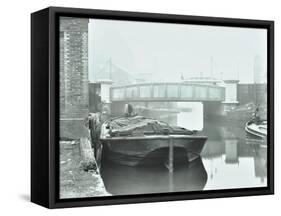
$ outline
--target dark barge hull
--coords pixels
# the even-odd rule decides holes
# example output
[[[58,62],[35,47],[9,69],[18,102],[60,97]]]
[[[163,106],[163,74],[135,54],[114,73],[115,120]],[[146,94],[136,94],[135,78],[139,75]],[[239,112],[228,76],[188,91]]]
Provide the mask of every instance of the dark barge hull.
[[[167,163],[169,156],[170,151],[173,150],[174,160],[175,163],[182,162],[186,162],[191,161],[199,157],[202,150],[207,139],[208,138],[204,136],[186,135],[154,135],[150,136],[143,136],[121,137],[113,137],[101,139],[103,146],[104,151],[102,156],[118,164],[126,165],[131,166],[135,166],[143,164],[163,163]]]

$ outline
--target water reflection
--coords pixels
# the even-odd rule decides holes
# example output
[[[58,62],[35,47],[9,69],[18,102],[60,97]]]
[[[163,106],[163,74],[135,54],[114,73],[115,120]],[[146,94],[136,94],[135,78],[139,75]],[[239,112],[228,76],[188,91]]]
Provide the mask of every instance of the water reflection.
[[[206,121],[204,127],[203,133],[208,136],[208,140],[202,152],[202,159],[208,175],[208,181],[204,189],[204,190],[213,189],[239,188],[252,187],[262,187],[267,185],[267,152],[266,143],[261,144],[261,140],[257,140],[253,139],[249,142],[243,127],[239,127],[239,125],[234,125],[230,122],[218,123],[214,125],[214,121],[210,122]]]
[[[156,166],[146,167],[142,166],[134,167],[124,166],[112,163],[109,161],[103,161],[102,165],[101,170],[102,177],[104,181],[106,189],[109,193],[116,195],[137,194],[158,193],[178,191],[197,191],[203,189],[207,181],[207,174],[202,161],[199,157],[196,161],[178,166],[175,167],[174,173],[169,173],[167,168],[164,166]]]

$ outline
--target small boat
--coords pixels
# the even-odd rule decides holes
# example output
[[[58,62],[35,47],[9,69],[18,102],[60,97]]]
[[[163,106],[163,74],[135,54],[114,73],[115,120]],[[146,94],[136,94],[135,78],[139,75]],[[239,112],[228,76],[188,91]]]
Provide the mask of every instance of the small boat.
[[[257,138],[259,138],[266,139],[267,135],[267,122],[266,120],[262,120],[252,119],[246,123],[245,129],[248,134]]]
[[[103,157],[107,158],[112,161],[123,165],[134,166],[142,164],[162,163],[167,164],[172,154],[173,158],[173,163],[192,161],[199,157],[207,138],[206,136],[199,136],[194,132],[178,126],[171,126],[165,122],[150,118],[143,117],[138,115],[139,116],[127,117],[121,117],[113,118],[104,122],[101,127],[101,133],[100,140],[104,149]]]

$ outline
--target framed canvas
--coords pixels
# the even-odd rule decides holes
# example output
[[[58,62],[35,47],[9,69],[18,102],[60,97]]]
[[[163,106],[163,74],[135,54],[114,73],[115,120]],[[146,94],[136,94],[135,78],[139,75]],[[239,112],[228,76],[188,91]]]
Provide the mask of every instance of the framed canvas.
[[[31,14],[31,132],[31,201],[50,208],[180,200],[274,194],[274,21],[161,14],[51,7]]]

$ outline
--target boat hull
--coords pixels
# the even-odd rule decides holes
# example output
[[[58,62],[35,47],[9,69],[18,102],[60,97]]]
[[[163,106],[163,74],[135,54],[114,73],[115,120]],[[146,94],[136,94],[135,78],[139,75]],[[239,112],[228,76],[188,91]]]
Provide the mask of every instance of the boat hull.
[[[112,161],[119,164],[133,166],[157,163],[167,163],[169,157],[170,151],[173,151],[174,163],[191,161],[199,157],[202,150],[207,139],[208,138],[204,136],[184,135],[174,135],[160,136],[154,135],[156,136],[134,137],[117,137],[101,139],[103,146],[104,151],[102,156]]]
[[[256,126],[252,124],[254,124],[255,123],[247,122],[245,128],[246,133],[247,131],[248,136],[255,138],[264,139],[268,138],[267,137],[267,133],[266,131],[262,131],[258,130]]]

